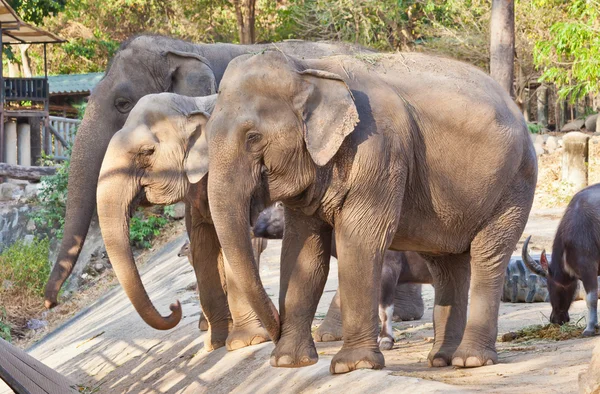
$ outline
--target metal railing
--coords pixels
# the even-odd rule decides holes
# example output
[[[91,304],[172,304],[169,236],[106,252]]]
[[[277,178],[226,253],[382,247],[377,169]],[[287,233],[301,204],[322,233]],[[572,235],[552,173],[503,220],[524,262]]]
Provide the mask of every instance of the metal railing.
[[[46,101],[48,98],[48,82],[46,78],[42,77],[36,78],[3,78],[4,86],[4,93],[6,101]]]

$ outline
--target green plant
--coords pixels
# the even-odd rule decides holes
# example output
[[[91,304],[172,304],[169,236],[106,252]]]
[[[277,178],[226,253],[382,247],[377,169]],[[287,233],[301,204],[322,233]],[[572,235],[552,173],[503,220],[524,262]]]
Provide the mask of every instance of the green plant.
[[[134,246],[140,248],[150,248],[152,239],[160,234],[160,230],[168,223],[168,219],[157,215],[151,215],[145,218],[141,209],[130,219],[130,243]]]
[[[57,172],[51,176],[42,177],[40,193],[38,195],[38,209],[34,210],[30,213],[30,217],[36,225],[36,231],[40,234],[51,236],[62,239],[63,235],[64,219],[66,209],[67,187],[68,183],[69,163],[68,159],[61,164],[56,164],[45,156],[42,156],[42,164],[47,165],[57,165]],[[67,151],[67,157],[70,157],[70,148]]]
[[[0,278],[10,281],[13,288],[24,290],[31,294],[43,296],[44,287],[50,272],[50,265],[48,260],[49,252],[49,240],[45,238],[43,239],[35,239],[29,243],[23,240],[19,240],[3,251],[0,257]]]
[[[4,307],[0,307],[0,338],[1,338],[9,342],[11,342],[12,338],[11,331],[11,326],[6,322],[7,320],[7,312],[5,308]]]
[[[541,132],[544,127],[542,126],[544,125],[533,123],[527,123],[527,127],[528,127],[530,133],[537,134]]]

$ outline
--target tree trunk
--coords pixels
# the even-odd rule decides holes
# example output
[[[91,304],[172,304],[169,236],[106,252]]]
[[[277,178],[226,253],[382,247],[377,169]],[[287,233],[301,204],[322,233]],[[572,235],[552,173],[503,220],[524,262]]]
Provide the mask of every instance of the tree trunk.
[[[540,85],[540,86],[537,90],[537,120],[538,124],[543,125],[541,126],[547,127],[548,123],[548,87],[544,85]]]
[[[514,22],[514,0],[492,0],[491,24],[490,27],[490,75],[514,98],[513,84],[514,74],[514,57],[515,45]]]
[[[31,44],[20,44],[19,47],[21,54],[22,67],[23,77],[30,78],[32,77],[31,62],[28,52],[29,47],[30,48]]]
[[[235,7],[239,38],[241,44],[253,44],[255,41],[255,0],[234,0],[233,2]]]

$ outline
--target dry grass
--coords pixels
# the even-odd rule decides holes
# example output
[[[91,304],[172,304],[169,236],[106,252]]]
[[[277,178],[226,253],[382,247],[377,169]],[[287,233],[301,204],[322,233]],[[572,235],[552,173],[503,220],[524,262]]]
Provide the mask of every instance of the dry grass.
[[[519,343],[531,340],[545,340],[562,341],[570,339],[582,337],[583,329],[585,328],[576,323],[567,323],[561,326],[556,324],[536,325],[525,327],[515,332],[511,332],[504,334],[501,338],[501,342],[510,342]]]
[[[560,149],[552,154],[547,154],[541,155],[538,159],[538,178],[533,205],[533,209],[540,208],[549,208],[562,207],[568,205],[574,193],[569,185],[561,181],[562,159],[562,150]]]

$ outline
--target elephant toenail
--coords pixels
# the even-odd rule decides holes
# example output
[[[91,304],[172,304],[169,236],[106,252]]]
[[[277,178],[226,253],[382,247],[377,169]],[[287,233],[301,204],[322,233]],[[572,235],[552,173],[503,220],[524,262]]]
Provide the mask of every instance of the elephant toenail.
[[[485,364],[486,365],[494,365],[494,364],[493,360],[489,359]]]
[[[373,365],[370,363],[366,361],[359,361],[356,365],[355,369],[373,369]]]
[[[431,366],[434,367],[444,367],[448,366],[448,365],[445,359],[441,358],[436,358],[431,362]]]
[[[270,359],[270,365],[273,367],[277,367],[277,358],[275,356],[271,356]]]
[[[464,367],[464,360],[460,357],[456,357],[452,359],[452,366],[459,367]]]
[[[344,363],[336,363],[334,366],[334,372],[335,374],[339,374],[346,373],[350,371],[350,368]]]
[[[280,357],[277,362],[278,366],[284,366],[282,367],[288,366],[292,366],[294,363],[292,357],[288,356],[289,355],[285,355],[281,357]]]
[[[472,357],[468,357],[465,364],[466,367],[478,367],[483,365],[481,361],[478,357],[470,356]]]

